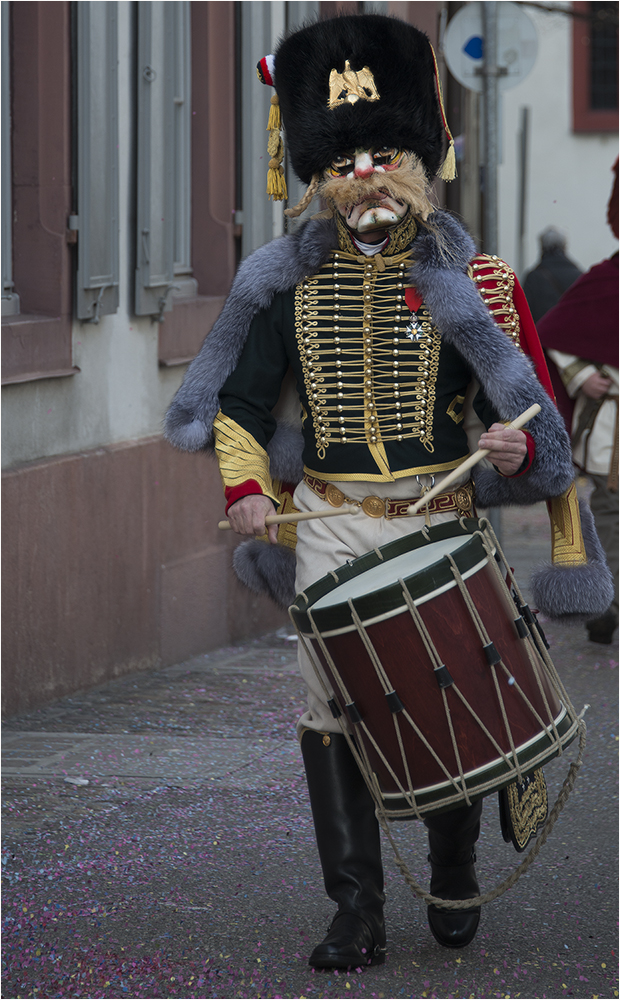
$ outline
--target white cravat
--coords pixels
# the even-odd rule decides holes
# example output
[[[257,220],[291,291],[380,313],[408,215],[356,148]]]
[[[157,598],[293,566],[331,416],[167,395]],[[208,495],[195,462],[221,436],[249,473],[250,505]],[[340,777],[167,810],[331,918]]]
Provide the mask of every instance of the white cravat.
[[[370,244],[362,242],[358,238],[351,236],[352,241],[356,247],[366,256],[372,256],[378,253],[385,248],[389,240],[388,235],[381,243]]]

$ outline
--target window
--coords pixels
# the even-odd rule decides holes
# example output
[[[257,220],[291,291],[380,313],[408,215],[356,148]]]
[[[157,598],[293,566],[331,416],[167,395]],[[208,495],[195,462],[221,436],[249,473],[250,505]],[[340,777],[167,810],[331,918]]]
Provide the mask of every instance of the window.
[[[176,8],[176,64],[173,100],[174,116],[173,129],[179,138],[174,169],[179,180],[176,186],[175,219],[171,284],[175,286],[166,298],[166,310],[159,325],[159,364],[166,367],[185,364],[195,356],[223,306],[236,267],[235,226],[235,103],[236,85],[235,2],[183,3],[161,5]],[[189,174],[190,182],[184,184],[180,178]],[[156,5],[139,4],[139,8]]]
[[[71,342],[71,236],[67,230],[67,220],[71,212],[70,95],[70,3],[56,3],[3,3],[3,32],[10,33],[10,91],[3,86],[3,157],[10,149],[10,163],[7,167],[10,186],[3,189],[3,209],[9,208],[7,217],[8,227],[3,233],[3,281],[11,284],[2,290],[13,295],[12,314],[2,316],[2,382],[20,382],[73,374]],[[9,59],[4,59],[3,73],[9,69]]]
[[[618,130],[618,5],[614,2],[574,2],[573,7],[573,127],[575,132],[614,131]]]
[[[617,29],[618,9],[616,3],[592,2],[590,80],[591,106],[593,110],[618,110],[618,34]]]

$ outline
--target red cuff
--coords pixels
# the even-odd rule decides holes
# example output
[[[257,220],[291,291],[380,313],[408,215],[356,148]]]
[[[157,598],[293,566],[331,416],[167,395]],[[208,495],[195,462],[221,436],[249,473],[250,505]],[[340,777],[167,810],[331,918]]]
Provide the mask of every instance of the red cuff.
[[[259,483],[256,480],[250,479],[234,487],[225,487],[225,496],[227,503],[225,512],[227,513],[229,508],[237,501],[248,495],[263,495],[263,491]]]
[[[526,473],[531,467],[535,454],[536,447],[535,442],[529,431],[525,430],[526,440],[527,453],[524,459],[524,462],[517,472],[505,478],[516,478]]]

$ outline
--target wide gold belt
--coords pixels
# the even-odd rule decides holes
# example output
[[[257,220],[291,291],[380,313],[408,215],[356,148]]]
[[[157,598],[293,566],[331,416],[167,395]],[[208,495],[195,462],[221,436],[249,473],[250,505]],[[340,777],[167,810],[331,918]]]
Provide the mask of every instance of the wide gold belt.
[[[345,503],[361,508],[366,515],[375,518],[385,517],[388,518],[407,516],[410,505],[418,501],[420,497],[396,500],[374,496],[367,496],[361,501],[351,499],[332,483],[323,481],[306,473],[303,480],[313,492],[333,507],[340,507]],[[461,516],[473,516],[474,487],[471,480],[453,490],[438,494],[420,512],[431,514],[454,512]]]

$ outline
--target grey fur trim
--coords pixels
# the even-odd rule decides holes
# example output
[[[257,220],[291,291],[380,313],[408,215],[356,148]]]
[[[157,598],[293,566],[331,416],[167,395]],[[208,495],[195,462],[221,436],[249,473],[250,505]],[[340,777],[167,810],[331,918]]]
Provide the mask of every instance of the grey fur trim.
[[[248,588],[257,593],[266,592],[277,605],[284,609],[288,609],[295,599],[295,584],[296,562],[294,551],[287,547],[251,539],[237,546],[233,554],[233,567],[237,576]]]
[[[414,244],[415,261],[410,273],[411,281],[422,295],[443,338],[457,349],[471,369],[502,421],[513,419],[534,403],[541,405],[541,412],[527,425],[536,441],[535,457],[527,474],[514,478],[503,477],[493,469],[479,469],[475,477],[477,502],[481,507],[534,503],[552,496],[561,495],[572,483],[574,476],[569,439],[559,412],[537,379],[531,363],[506,336],[497,337],[497,328],[482,298],[467,273],[467,266],[475,252],[473,241],[447,213],[435,213],[431,218],[435,232],[421,230]]]
[[[182,450],[196,451],[213,446],[212,425],[219,408],[219,390],[236,366],[253,318],[260,310],[268,307],[276,294],[285,291],[319,269],[326,260],[337,241],[335,224],[330,220],[311,220],[294,235],[279,238],[260,248],[243,261],[240,266],[223,309],[197,356],[189,366],[182,384],[175,396],[165,418],[164,435],[169,442]],[[299,467],[300,459],[294,464]]]
[[[605,555],[597,535],[591,510],[587,502],[579,501],[582,530],[588,562],[584,566],[564,567],[548,563],[544,564],[532,574],[531,585],[534,604],[549,618],[576,623],[580,623],[603,614],[608,610],[614,595],[613,579],[606,562]]]
[[[273,478],[282,480],[296,485],[303,478],[303,464],[302,460],[303,442],[302,432],[283,424],[279,424],[272,438],[267,447],[270,461],[270,471]]]

